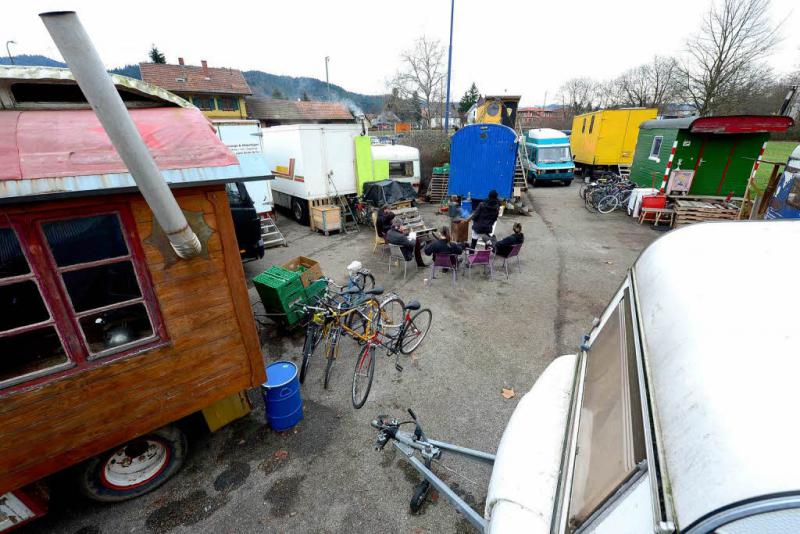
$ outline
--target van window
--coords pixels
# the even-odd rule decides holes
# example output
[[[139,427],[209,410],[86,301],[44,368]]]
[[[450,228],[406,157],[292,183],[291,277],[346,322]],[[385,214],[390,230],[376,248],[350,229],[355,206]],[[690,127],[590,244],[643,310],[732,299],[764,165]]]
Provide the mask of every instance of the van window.
[[[649,155],[649,159],[654,160],[658,160],[659,158],[660,150],[663,143],[663,136],[655,136],[653,139]]]
[[[586,118],[584,117],[582,124],[582,128],[581,132],[584,133],[585,133],[586,129]]]
[[[587,353],[583,398],[580,410],[572,488],[569,509],[569,527],[572,532],[581,525],[626,481],[642,467],[646,457],[643,420],[639,393],[629,289],[626,289],[622,298],[609,316]]]
[[[589,128],[589,133],[590,135],[593,131],[593,127],[595,122],[595,115],[592,115],[591,118]]]

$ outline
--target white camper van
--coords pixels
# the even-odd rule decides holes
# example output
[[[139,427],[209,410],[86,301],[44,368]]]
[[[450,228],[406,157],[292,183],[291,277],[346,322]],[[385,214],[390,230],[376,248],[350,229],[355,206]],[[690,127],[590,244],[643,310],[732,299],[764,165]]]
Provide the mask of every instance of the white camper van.
[[[372,145],[371,150],[373,160],[384,160],[388,161],[389,171],[389,179],[405,182],[411,184],[415,191],[419,192],[420,180],[420,154],[418,149],[413,147],[401,145],[380,144],[378,145]]]
[[[790,273],[799,261],[800,221],[701,223],[664,235],[641,254],[576,354],[555,358],[517,405],[494,455],[426,438],[418,423],[414,433],[401,430],[399,421],[381,416],[372,423],[379,431],[378,448],[391,442],[426,479],[411,501],[412,511],[423,499],[430,484],[455,505],[480,532],[496,534],[640,534],[752,534],[800,532],[800,462],[796,461],[800,430],[795,421],[800,404],[797,309],[800,287]],[[445,454],[459,454],[494,465],[484,510],[474,510],[434,474],[431,463]],[[740,293],[756,272],[764,272],[755,298]],[[731,262],[729,250],[747,250]]]
[[[312,124],[275,126],[261,129],[264,152],[269,169],[275,177],[271,184],[275,205],[290,209],[297,222],[308,223],[311,202],[356,193],[356,182],[354,138],[362,133],[362,126],[355,124]]]

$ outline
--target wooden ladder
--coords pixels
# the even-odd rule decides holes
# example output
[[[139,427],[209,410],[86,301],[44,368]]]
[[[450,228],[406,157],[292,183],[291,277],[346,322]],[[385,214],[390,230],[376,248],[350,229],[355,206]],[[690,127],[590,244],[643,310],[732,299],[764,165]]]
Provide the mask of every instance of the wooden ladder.
[[[433,173],[431,176],[431,180],[429,184],[427,192],[431,202],[438,204],[443,202],[447,195],[449,184],[449,173],[443,172],[445,173]]]
[[[261,235],[265,248],[270,248],[278,246],[289,246],[285,238],[278,228],[271,216],[268,213],[261,216]]]

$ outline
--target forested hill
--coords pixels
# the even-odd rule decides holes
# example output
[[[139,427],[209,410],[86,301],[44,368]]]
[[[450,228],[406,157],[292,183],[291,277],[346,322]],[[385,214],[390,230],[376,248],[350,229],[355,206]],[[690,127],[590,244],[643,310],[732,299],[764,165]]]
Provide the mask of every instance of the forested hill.
[[[256,70],[242,72],[254,94],[258,96],[271,96],[277,91],[283,99],[297,99],[302,98],[304,94],[311,100],[327,101],[331,100],[343,102],[355,111],[361,110],[365,113],[378,113],[382,110],[383,95],[367,95],[351,92],[335,84],[330,84],[330,96],[328,92],[328,85],[323,81],[315,78],[278,75]],[[14,57],[15,64],[25,66],[41,66],[66,67],[65,63],[40,55],[19,55]],[[110,72],[140,79],[140,75],[138,65],[133,64],[111,69]],[[0,65],[7,65],[11,62],[8,57],[0,57]]]

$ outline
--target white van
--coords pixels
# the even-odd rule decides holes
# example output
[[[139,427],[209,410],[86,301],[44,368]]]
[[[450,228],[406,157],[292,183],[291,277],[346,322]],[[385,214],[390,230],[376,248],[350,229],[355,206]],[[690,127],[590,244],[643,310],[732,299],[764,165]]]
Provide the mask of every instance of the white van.
[[[237,157],[240,161],[255,155],[263,158],[260,123],[256,120],[211,120],[214,126],[218,136]],[[273,198],[270,184],[271,180],[262,180],[243,183],[249,195],[253,201],[254,207],[259,215],[273,211]]]

